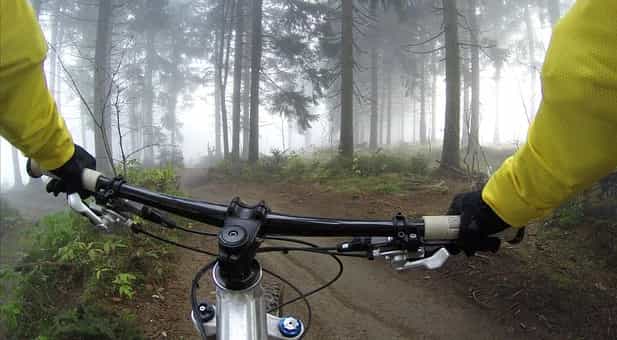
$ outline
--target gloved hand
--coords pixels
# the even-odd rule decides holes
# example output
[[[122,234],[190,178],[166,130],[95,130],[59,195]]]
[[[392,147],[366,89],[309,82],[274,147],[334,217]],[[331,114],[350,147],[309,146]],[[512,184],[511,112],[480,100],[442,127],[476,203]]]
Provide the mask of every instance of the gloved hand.
[[[469,256],[474,255],[476,251],[490,251],[495,252],[499,249],[501,240],[497,237],[491,235],[498,233],[510,227],[507,223],[497,216],[490,206],[485,203],[482,198],[481,191],[476,191],[456,195],[453,200],[447,213],[449,215],[461,215],[460,236],[456,244],[448,249],[450,252],[457,253],[462,250]]]
[[[47,184],[47,192],[52,193],[56,196],[60,193],[63,192],[70,194],[77,192],[82,198],[86,198],[90,196],[90,193],[82,188],[82,172],[84,168],[96,170],[96,162],[95,158],[79,145],[75,145],[75,151],[73,155],[65,164],[58,168],[50,171],[54,175],[58,176],[61,180],[53,179]]]

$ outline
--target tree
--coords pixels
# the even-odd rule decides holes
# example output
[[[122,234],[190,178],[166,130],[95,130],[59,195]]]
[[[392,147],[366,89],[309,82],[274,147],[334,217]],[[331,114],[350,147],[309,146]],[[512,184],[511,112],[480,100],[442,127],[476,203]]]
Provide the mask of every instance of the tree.
[[[243,25],[244,21],[244,9],[245,5],[243,0],[237,0],[236,7],[235,24],[236,22],[235,33],[234,66],[233,106],[232,119],[232,160],[237,162],[240,158],[240,121],[241,99],[242,66],[243,58],[243,41],[244,29]]]
[[[340,154],[344,157],[351,158],[354,152],[353,127],[353,69],[354,65],[353,52],[353,0],[342,0],[342,18],[341,22],[342,38],[341,69],[342,69],[341,92],[341,119],[340,142]]]
[[[250,69],[251,50],[250,39],[251,35],[250,28],[252,23],[250,15],[245,15],[244,18],[247,31],[245,35],[246,42],[245,44],[243,60],[244,68],[243,72],[242,107],[242,131],[243,135],[242,152],[242,157],[248,160],[250,132],[250,78],[251,74]],[[249,11],[251,6],[250,4],[246,6]]]
[[[470,111],[469,142],[468,149],[470,153],[475,155],[479,150],[479,133],[480,87],[480,74],[479,51],[479,29],[477,20],[476,9],[477,7],[476,0],[469,0],[468,7],[468,13],[470,28],[471,76],[471,100]]]
[[[427,135],[426,112],[426,75],[425,58],[423,57],[419,60],[420,66],[420,101],[421,99],[420,108],[420,144],[425,145],[427,142]]]
[[[259,95],[260,77],[262,53],[262,0],[253,0],[253,11],[252,40],[251,45],[252,49],[251,60],[251,78],[250,82],[251,86],[250,97],[250,134],[249,153],[248,157],[250,162],[255,163],[259,157]]]
[[[446,116],[443,146],[440,166],[442,169],[457,168],[460,166],[460,154],[459,152],[460,142],[460,65],[457,20],[458,13],[455,0],[443,0],[443,5],[445,32],[446,70]]]
[[[375,29],[373,33],[371,48],[371,84],[370,103],[371,107],[370,120],[370,129],[369,146],[371,150],[376,150],[378,143],[378,107],[379,103],[378,98],[378,57],[377,53],[379,37],[377,29]],[[377,10],[378,0],[370,0],[370,16],[377,22]]]
[[[23,182],[21,174],[21,172],[19,164],[19,157],[17,149],[15,147],[11,147],[12,155],[13,170],[14,178],[14,187],[15,187],[19,188],[23,186]]]
[[[111,23],[112,17],[112,0],[99,0],[96,37],[95,58],[94,85],[94,111],[97,128],[95,130],[95,150],[97,165],[97,169],[103,173],[109,175],[113,174],[111,135],[110,96],[111,86],[111,79],[110,58],[112,27]]]

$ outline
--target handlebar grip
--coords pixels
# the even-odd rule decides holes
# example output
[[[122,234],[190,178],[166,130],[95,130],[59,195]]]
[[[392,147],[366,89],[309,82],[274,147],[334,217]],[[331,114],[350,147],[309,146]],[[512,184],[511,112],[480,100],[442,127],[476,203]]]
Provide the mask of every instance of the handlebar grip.
[[[99,178],[103,176],[100,172],[91,169],[85,168],[82,173],[81,178],[83,188],[91,192],[95,192],[97,183]],[[50,172],[42,169],[38,163],[32,159],[28,159],[26,166],[26,170],[29,176],[33,178],[39,178],[43,176],[43,175],[57,179],[59,179],[59,177]]]
[[[449,216],[425,216],[423,217],[425,225],[424,230],[424,239],[428,241],[433,240],[453,240],[458,239],[460,227],[460,216],[451,215]]]
[[[32,178],[38,178],[42,177],[45,173],[44,172],[40,167],[38,163],[35,160],[28,158],[26,165],[26,171],[28,175]]]

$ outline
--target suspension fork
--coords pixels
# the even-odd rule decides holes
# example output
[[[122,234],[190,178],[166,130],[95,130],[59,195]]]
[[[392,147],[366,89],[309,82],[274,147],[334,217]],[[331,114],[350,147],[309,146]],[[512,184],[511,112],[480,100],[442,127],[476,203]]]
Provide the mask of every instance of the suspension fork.
[[[215,306],[200,303],[198,314],[192,313],[191,317],[197,328],[198,322],[202,323],[206,332],[207,339],[230,340],[235,339],[257,340],[280,339],[299,339],[304,332],[304,325],[298,320],[291,317],[282,318],[266,313],[263,289],[261,285],[263,272],[260,264],[255,258],[256,251],[259,245],[258,237],[260,227],[269,211],[263,202],[253,206],[246,205],[236,198],[229,205],[223,227],[219,233],[218,238],[219,253],[218,260],[212,271],[212,277],[216,287],[217,302]]]

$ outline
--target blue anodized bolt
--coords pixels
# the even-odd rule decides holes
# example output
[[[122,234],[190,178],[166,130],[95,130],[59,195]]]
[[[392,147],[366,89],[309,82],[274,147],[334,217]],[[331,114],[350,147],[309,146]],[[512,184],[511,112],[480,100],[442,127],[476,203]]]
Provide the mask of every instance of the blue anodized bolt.
[[[301,321],[293,317],[286,317],[280,319],[279,324],[279,331],[286,337],[294,337],[300,334],[303,327]]]

